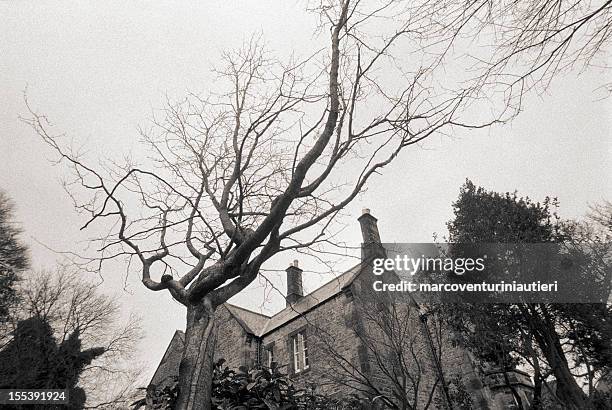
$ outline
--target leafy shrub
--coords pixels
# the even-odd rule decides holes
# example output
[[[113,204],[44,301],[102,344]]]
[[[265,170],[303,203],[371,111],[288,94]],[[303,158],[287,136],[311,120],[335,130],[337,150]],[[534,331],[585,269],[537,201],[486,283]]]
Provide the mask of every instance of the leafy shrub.
[[[146,390],[146,397],[138,400],[132,403],[132,407],[137,410],[143,407],[153,410],[170,410],[174,409],[176,401],[178,397],[178,377],[174,381],[171,385],[160,388],[151,383],[147,388],[138,388],[141,390]]]
[[[316,386],[312,386],[308,389],[296,389],[288,376],[279,370],[274,362],[270,368],[250,369],[241,366],[237,371],[224,366],[225,360],[221,358],[214,366],[212,393],[212,400],[213,408],[217,410],[235,410],[258,409],[283,410],[322,410],[326,409],[339,410],[358,409],[363,407],[362,401],[356,397],[335,399],[315,393]],[[161,410],[172,410],[178,394],[178,382],[161,389],[157,389],[153,386],[149,386],[146,398],[133,403],[136,410],[147,405],[152,409]]]
[[[351,400],[342,399],[336,400],[320,394],[315,394],[315,385],[308,389],[296,389],[287,375],[281,372],[274,362],[270,368],[253,369],[248,370],[242,366],[236,371],[223,366],[225,360],[221,360],[215,364],[215,371],[213,379],[213,405],[220,410],[259,409],[276,409],[280,410],[291,409],[344,409],[355,408]]]

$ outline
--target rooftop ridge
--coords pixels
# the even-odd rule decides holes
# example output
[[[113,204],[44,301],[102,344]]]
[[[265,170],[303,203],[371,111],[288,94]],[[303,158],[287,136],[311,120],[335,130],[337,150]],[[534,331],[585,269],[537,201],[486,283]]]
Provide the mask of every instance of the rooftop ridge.
[[[360,263],[329,281],[324,284],[310,293],[305,295],[293,304],[286,307],[272,316],[260,333],[259,336],[261,337],[290,322],[318,306],[335,297],[340,294],[345,287],[351,284],[362,271],[363,263]]]
[[[318,291],[335,281],[339,283],[341,277],[353,273],[354,270],[362,265],[362,262],[359,262],[342,273],[329,280],[307,294],[304,295],[303,298],[307,297],[311,297],[315,298],[318,302],[322,302],[325,300],[319,300],[313,295]],[[247,308],[226,302],[226,304],[234,308],[237,308],[247,312],[259,315],[264,317],[270,319],[276,316],[287,309],[288,307],[282,309],[270,316],[251,310]]]
[[[227,305],[233,308],[235,308],[254,314],[270,319],[272,316],[267,315],[262,313],[251,310],[247,308],[243,307],[227,302],[226,303]]]

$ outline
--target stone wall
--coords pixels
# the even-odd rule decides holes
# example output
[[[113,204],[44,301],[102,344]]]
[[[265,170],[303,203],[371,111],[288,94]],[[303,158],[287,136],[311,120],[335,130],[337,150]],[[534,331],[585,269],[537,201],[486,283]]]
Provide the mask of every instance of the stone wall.
[[[274,358],[281,371],[290,375],[299,388],[307,388],[314,382],[318,387],[318,392],[330,395],[336,394],[347,395],[354,390],[334,382],[329,376],[335,372],[327,352],[330,345],[342,356],[358,360],[358,348],[355,336],[345,323],[345,316],[351,312],[351,301],[342,293],[319,305],[314,309],[276,329],[263,337],[262,343],[264,347],[274,344]],[[291,334],[305,329],[307,337],[308,353],[310,365],[309,369],[298,373],[293,372],[290,341]]]
[[[500,382],[499,375],[483,371],[470,354],[453,336],[451,332],[439,326],[434,317],[424,319],[418,306],[405,303],[391,305],[379,295],[369,291],[365,281],[355,280],[348,288],[259,338],[249,334],[224,306],[217,311],[219,330],[215,358],[226,358],[228,367],[236,369],[243,365],[249,368],[257,366],[258,348],[262,351],[261,364],[267,364],[265,349],[273,344],[274,360],[282,372],[289,374],[298,388],[309,388],[314,385],[319,393],[332,396],[344,397],[355,393],[372,398],[381,394],[391,398],[400,388],[395,382],[400,381],[392,370],[402,370],[413,378],[404,385],[412,407],[447,408],[447,396],[454,400],[468,400],[474,409],[496,409],[512,408],[513,400],[510,390]],[[308,345],[309,369],[296,373],[292,367],[290,337],[299,331],[306,331]],[[401,368],[397,356],[389,346],[385,326],[395,320],[396,332],[401,331],[403,357]],[[517,373],[510,378],[527,400],[531,383],[527,376]],[[395,332],[394,343],[399,341]]]
[[[219,327],[215,352],[215,360],[222,358],[226,360],[226,365],[233,369],[237,369],[241,366],[252,367],[256,364],[257,341],[252,336],[247,334],[245,330],[231,314],[225,306],[220,306],[216,313],[216,320]]]

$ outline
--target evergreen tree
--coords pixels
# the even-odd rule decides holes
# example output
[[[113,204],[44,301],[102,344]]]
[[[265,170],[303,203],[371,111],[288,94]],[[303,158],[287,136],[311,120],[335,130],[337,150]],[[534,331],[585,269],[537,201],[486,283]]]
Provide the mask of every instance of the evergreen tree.
[[[19,322],[14,332],[13,338],[0,353],[0,389],[69,389],[69,409],[82,409],[86,399],[85,391],[77,386],[79,375],[92,360],[104,353],[104,348],[93,348],[82,351],[78,331],[73,332],[65,341],[58,345],[48,322],[40,317],[33,317]]]
[[[18,238],[20,231],[15,225],[13,218],[13,205],[6,194],[0,190],[0,323],[4,322],[7,318],[9,307],[15,303],[16,299],[16,292],[14,286],[20,272],[24,270],[28,267],[28,259],[27,248],[22,244]]]
[[[505,368],[510,368],[520,362],[533,368],[535,384],[534,409],[538,406],[543,384],[547,378],[554,377],[557,387],[556,398],[568,408],[585,408],[593,405],[596,394],[593,388],[595,378],[610,370],[610,353],[609,342],[612,331],[610,320],[610,305],[598,304],[513,303],[509,304],[458,304],[446,312],[451,323],[463,336],[468,346],[482,359]],[[496,193],[477,187],[469,179],[461,188],[459,199],[453,204],[455,218],[448,223],[450,243],[555,243],[564,245],[564,249],[577,244],[576,225],[562,222],[556,213],[557,199],[547,198],[541,203],[520,197],[515,193]],[[586,280],[599,281],[609,287],[609,239],[591,235],[582,242],[592,245],[590,249],[598,248],[599,253],[588,251],[583,245],[573,247],[587,263],[589,269],[581,273]],[[453,252],[461,252],[458,245]],[[587,393],[582,389],[588,385]]]

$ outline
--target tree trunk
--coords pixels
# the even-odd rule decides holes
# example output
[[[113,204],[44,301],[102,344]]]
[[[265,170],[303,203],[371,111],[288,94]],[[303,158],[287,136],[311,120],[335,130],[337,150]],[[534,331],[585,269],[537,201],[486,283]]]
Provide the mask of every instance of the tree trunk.
[[[176,410],[211,410],[211,396],[214,355],[217,333],[217,328],[214,318],[216,309],[206,296],[200,303],[187,307],[187,322],[183,355],[179,368],[179,396],[176,406]]]
[[[541,309],[543,314],[537,329],[533,329],[535,338],[546,358],[557,382],[557,397],[570,409],[581,409],[586,408],[586,396],[584,392],[577,383],[571,372],[558,335],[555,330],[554,322],[551,318],[545,305],[541,305]]]
[[[553,369],[553,373],[557,382],[557,396],[568,408],[575,409],[582,409],[586,408],[587,402],[585,393],[577,384],[574,378],[567,367],[558,362],[552,365]]]
[[[532,406],[531,405],[532,410],[538,410],[542,409],[541,396],[542,398],[542,378],[541,371],[539,363],[539,359],[537,355],[533,349],[530,340],[529,345],[529,349],[532,357],[534,372],[534,390]]]

